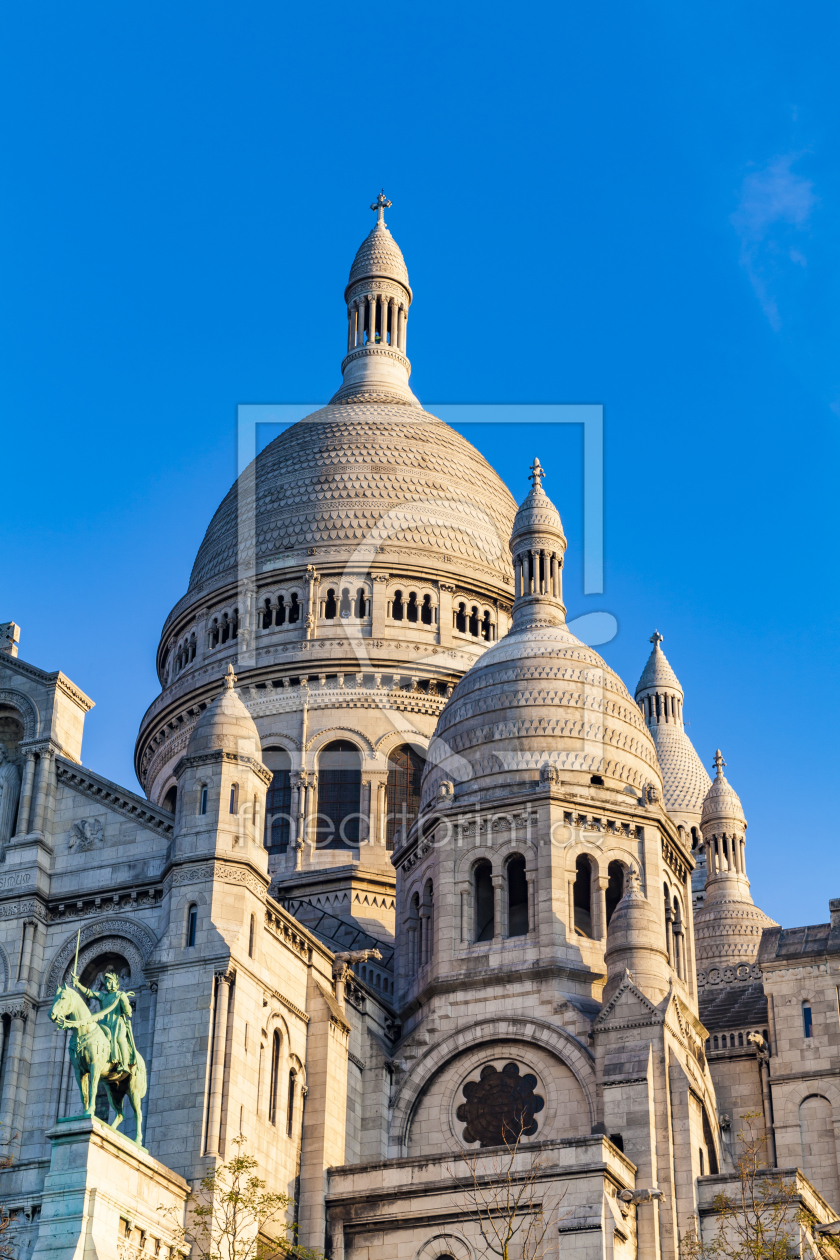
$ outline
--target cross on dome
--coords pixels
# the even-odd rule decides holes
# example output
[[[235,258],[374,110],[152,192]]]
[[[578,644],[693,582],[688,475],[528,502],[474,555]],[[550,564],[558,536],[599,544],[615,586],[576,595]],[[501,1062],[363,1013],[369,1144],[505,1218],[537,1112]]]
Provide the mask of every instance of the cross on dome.
[[[237,680],[232,663],[229,663],[227,671],[224,680],[225,688],[232,691],[237,681]]]
[[[717,749],[714,761],[718,777],[723,777],[723,767],[727,764],[723,758],[720,749]]]
[[[535,489],[542,489],[542,480],[546,474],[540,463],[539,459],[536,456],[530,469],[529,480],[533,482]]]
[[[664,637],[656,630],[655,630],[649,641],[654,645],[654,649],[658,648],[660,643],[664,641]]]
[[[384,212],[386,208],[391,208],[392,202],[384,195],[384,188],[377,197],[374,203],[371,204],[370,209],[378,211],[378,222],[384,223]]]

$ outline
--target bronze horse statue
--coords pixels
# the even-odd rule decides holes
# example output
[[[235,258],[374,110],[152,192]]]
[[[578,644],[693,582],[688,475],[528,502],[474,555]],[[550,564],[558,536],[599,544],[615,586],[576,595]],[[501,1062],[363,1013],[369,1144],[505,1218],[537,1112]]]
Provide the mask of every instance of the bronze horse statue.
[[[145,1063],[138,1051],[134,1050],[134,1061],[128,1069],[121,1061],[113,1059],[112,1037],[100,1022],[109,1012],[110,1007],[93,1014],[79,993],[67,984],[59,987],[49,1016],[60,1028],[73,1030],[68,1051],[86,1115],[93,1116],[100,1079],[104,1083],[110,1104],[116,1114],[111,1127],[116,1129],[124,1119],[123,1107],[126,1096],[130,1100],[136,1119],[136,1145],[142,1146],[142,1100],[147,1090],[147,1077]]]

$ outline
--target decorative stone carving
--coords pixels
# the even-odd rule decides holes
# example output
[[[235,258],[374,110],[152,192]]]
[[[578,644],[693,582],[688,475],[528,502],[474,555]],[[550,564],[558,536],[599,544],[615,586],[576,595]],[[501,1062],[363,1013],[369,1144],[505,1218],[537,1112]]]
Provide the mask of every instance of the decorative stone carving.
[[[535,1117],[545,1106],[544,1098],[533,1092],[538,1078],[529,1072],[522,1076],[516,1062],[507,1062],[500,1073],[493,1064],[487,1064],[481,1070],[479,1080],[467,1082],[461,1089],[466,1101],[458,1107],[456,1114],[458,1120],[467,1123],[462,1135],[466,1143],[480,1142],[482,1147],[514,1143],[520,1136],[529,1137],[535,1135],[538,1126]]]
[[[75,821],[71,827],[68,845],[70,849],[77,848],[77,851],[89,850],[98,844],[104,842],[104,830],[100,819]]]

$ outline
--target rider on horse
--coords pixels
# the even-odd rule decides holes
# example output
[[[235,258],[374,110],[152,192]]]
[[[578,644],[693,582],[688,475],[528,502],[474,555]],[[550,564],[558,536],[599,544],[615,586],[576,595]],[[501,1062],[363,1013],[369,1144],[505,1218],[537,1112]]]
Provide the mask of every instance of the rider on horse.
[[[104,976],[105,990],[99,991],[86,988],[74,972],[72,978],[75,986],[87,999],[95,999],[99,1002],[101,1018],[97,1021],[110,1034],[112,1051],[111,1056],[117,1071],[129,1073],[136,1060],[136,1050],[131,1025],[132,1012],[128,994],[120,990],[118,977],[115,972],[108,970]]]

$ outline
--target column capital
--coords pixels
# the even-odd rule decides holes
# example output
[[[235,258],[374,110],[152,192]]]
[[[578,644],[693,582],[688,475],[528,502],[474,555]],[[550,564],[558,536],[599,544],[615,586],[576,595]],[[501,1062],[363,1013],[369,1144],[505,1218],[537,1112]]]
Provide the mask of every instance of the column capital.
[[[214,974],[218,981],[230,984],[235,980],[236,974],[236,969],[233,967],[227,967],[229,968],[216,970]]]

